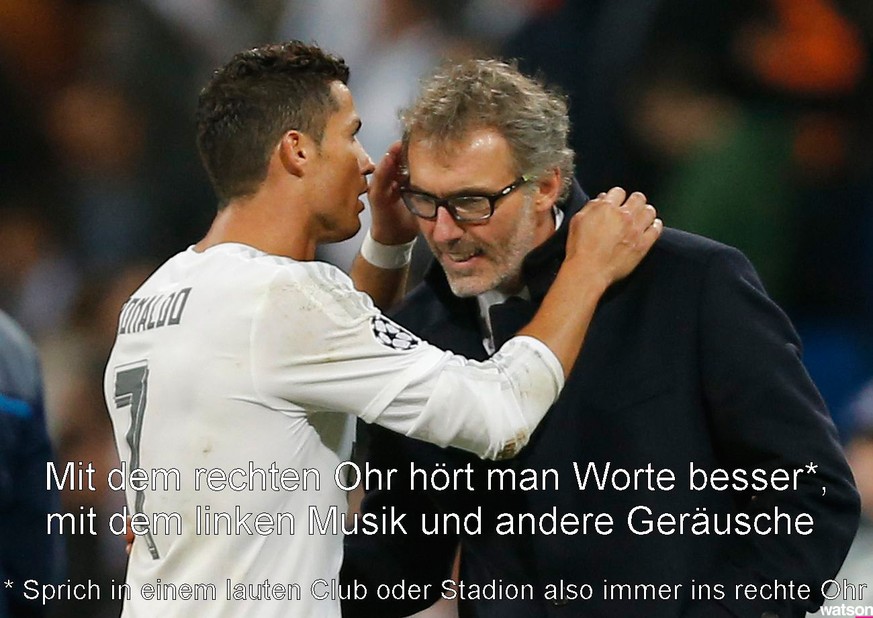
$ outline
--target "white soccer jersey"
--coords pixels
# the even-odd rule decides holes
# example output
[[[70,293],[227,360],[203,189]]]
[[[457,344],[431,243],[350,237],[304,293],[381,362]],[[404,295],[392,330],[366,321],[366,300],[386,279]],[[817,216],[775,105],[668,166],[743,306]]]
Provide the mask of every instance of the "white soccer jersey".
[[[128,572],[131,599],[125,602],[124,617],[338,617],[339,598],[330,592],[342,560],[342,532],[333,532],[346,509],[346,492],[335,483],[336,468],[351,455],[355,416],[437,444],[457,446],[491,458],[513,453],[523,445],[564,384],[560,363],[543,343],[527,337],[514,338],[488,362],[477,363],[434,348],[385,318],[342,272],[329,265],[272,256],[244,245],[227,243],[196,253],[192,248],[170,259],[125,303],[105,378],[105,394],[124,468],[145,471],[125,487],[129,509],[152,525],[134,544]]]

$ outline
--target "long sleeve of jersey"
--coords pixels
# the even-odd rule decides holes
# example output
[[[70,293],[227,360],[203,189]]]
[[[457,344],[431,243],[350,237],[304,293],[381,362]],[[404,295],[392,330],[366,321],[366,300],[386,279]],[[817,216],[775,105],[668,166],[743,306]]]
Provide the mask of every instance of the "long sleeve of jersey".
[[[548,347],[532,337],[511,338],[489,361],[478,362],[435,348],[382,315],[367,296],[354,290],[350,280],[338,270],[320,265],[304,268],[280,270],[272,279],[254,316],[251,335],[253,381],[260,395],[282,410],[282,400],[311,412],[335,411],[348,413],[411,437],[471,451],[484,458],[497,459],[512,456],[522,448],[563,387],[563,373],[559,362]]]

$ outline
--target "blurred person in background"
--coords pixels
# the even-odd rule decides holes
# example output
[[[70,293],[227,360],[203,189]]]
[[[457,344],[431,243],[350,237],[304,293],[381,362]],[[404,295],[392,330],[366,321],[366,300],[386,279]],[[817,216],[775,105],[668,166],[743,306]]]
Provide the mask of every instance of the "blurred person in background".
[[[861,500],[862,513],[861,524],[853,544],[839,577],[844,577],[853,583],[867,583],[867,591],[863,605],[873,605],[873,382],[869,382],[853,401],[851,408],[853,414],[854,428],[846,448],[848,461],[854,473]]]
[[[47,97],[39,102],[42,127],[52,151],[56,177],[68,196],[60,202],[72,213],[66,239],[75,249],[86,277],[101,276],[118,264],[148,259],[158,260],[181,249],[207,226],[212,212],[206,207],[211,197],[208,179],[201,168],[191,133],[195,96],[217,61],[240,48],[257,44],[270,36],[282,0],[207,0],[192,3],[181,0],[37,0],[38,4],[53,4],[74,33],[72,49],[63,50],[66,70],[55,79]]]
[[[638,172],[624,120],[626,111],[622,101],[634,68],[646,57],[656,19],[667,0],[625,0],[621,2],[606,0],[587,0],[580,2],[565,0],[533,0],[528,3],[526,18],[510,32],[508,37],[499,43],[499,56],[518,59],[520,68],[527,74],[541,74],[568,93],[573,103],[569,111],[571,127],[570,143],[579,166],[580,182],[587,186],[613,186],[618,179],[633,178],[637,186],[652,186],[650,178]]]
[[[46,486],[46,463],[54,460],[45,425],[42,379],[36,350],[26,334],[4,313],[0,310],[0,618],[38,618],[46,615],[46,608],[40,600],[24,599],[24,582],[32,578],[41,584],[59,583],[63,560],[60,536],[46,533],[45,524],[48,514],[58,510],[57,492]]]
[[[122,264],[145,258],[154,250],[156,218],[151,194],[141,173],[146,135],[146,124],[141,113],[115,83],[77,78],[53,96],[47,115],[46,123],[53,151],[58,159],[63,180],[59,191],[70,213],[74,250],[81,269],[92,276],[109,273]]]
[[[44,187],[0,190],[0,282],[0,309],[7,311],[36,341],[66,328],[81,282],[81,275],[75,259],[65,242],[65,217],[62,208],[55,208],[60,198],[58,194]]]
[[[646,134],[666,126],[662,136],[668,139],[670,131],[684,125],[686,140],[672,140],[680,149],[655,148],[655,159],[672,162],[659,183],[659,196],[670,204],[676,224],[745,249],[761,272],[765,285],[794,318],[806,346],[806,365],[815,378],[843,434],[851,423],[845,406],[871,369],[871,291],[861,284],[861,271],[845,265],[862,263],[867,234],[862,223],[871,204],[865,198],[873,162],[870,134],[870,31],[846,2],[835,0],[812,0],[800,3],[782,0],[749,3],[739,2],[724,11],[717,44],[682,36],[663,37],[653,49],[639,89],[661,95],[640,97],[652,115]],[[708,14],[704,9],[674,0],[659,24],[673,23],[674,32]],[[677,96],[661,99],[670,89],[648,90],[664,72],[657,67],[671,67],[675,77],[685,66],[685,74],[673,83]]]

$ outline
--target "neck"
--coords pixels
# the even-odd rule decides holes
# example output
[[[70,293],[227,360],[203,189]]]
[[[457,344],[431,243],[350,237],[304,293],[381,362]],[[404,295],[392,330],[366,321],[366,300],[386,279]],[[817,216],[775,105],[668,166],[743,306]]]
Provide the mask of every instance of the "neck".
[[[509,278],[504,281],[494,289],[499,292],[507,296],[512,296],[517,294],[524,288],[524,283],[520,267],[519,271],[515,273]]]
[[[525,282],[523,276],[523,265],[527,255],[547,241],[556,232],[557,222],[555,215],[555,208],[551,207],[548,211],[540,212],[536,213],[536,224],[534,232],[532,236],[530,246],[521,262],[519,263],[517,271],[508,276],[501,284],[496,287],[496,291],[508,296],[517,295],[525,288]]]
[[[303,210],[260,193],[253,196],[231,200],[223,209],[218,212],[204,238],[194,246],[195,250],[201,252],[213,246],[224,243],[239,243],[248,245],[269,254],[289,257],[299,261],[309,261],[315,259],[316,241],[308,231],[307,225],[294,214]]]

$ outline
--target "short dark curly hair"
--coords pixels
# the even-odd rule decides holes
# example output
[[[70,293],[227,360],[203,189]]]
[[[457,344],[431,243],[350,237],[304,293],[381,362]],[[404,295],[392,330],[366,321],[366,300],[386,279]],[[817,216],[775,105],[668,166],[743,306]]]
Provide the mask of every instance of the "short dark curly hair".
[[[290,129],[302,131],[320,143],[329,114],[339,109],[331,94],[331,84],[336,81],[347,84],[350,71],[343,59],[328,53],[315,46],[296,41],[284,43],[267,45],[238,53],[225,65],[215,71],[206,87],[200,93],[196,115],[198,150],[222,208],[232,199],[254,193],[265,177],[271,151],[283,134]]]

